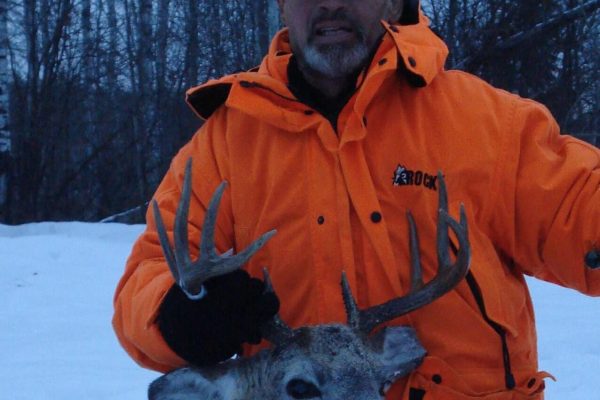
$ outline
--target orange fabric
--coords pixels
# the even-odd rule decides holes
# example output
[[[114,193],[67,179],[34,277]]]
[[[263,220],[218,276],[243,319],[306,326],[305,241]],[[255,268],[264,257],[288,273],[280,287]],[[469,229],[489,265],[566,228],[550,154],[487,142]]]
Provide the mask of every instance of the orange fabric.
[[[600,295],[600,272],[584,267],[584,254],[600,241],[600,151],[569,136],[559,136],[559,129],[545,107],[497,89],[466,73],[443,70],[447,48],[422,21],[419,25],[390,27],[356,94],[340,114],[337,135],[327,120],[296,100],[286,87],[286,67],[290,56],[286,30],[277,35],[259,71],[233,75],[190,90],[187,98],[198,114],[211,117],[176,157],[156,193],[167,227],[171,227],[180,192],[185,161],[193,156],[193,192],[190,216],[190,247],[196,252],[201,222],[211,194],[222,180],[230,182],[220,209],[216,239],[219,250],[242,249],[261,234],[276,227],[278,234],[246,266],[251,274],[260,277],[262,268],[267,265],[282,304],[281,317],[293,327],[345,320],[339,279],[345,270],[361,307],[382,303],[407,291],[409,280],[406,210],[411,209],[419,228],[425,279],[430,279],[436,272],[435,235],[437,192],[432,177],[441,169],[448,184],[452,214],[457,217],[460,202],[466,204],[473,252],[471,270],[483,296],[487,315],[507,332],[507,343],[517,387],[512,392],[505,389],[501,339],[485,321],[466,281],[434,303],[393,322],[413,326],[429,354],[421,368],[394,386],[388,398],[407,399],[409,387],[428,391],[427,399],[540,399],[544,374],[538,371],[534,314],[523,274],[528,274],[593,295]],[[184,364],[163,341],[154,321],[161,300],[173,282],[162,256],[151,212],[146,232],[136,242],[115,296],[114,327],[124,348],[143,366],[164,372]],[[393,185],[394,174],[399,164],[414,172],[412,185]],[[413,87],[398,69],[400,63],[423,87]],[[374,211],[384,217],[378,224],[370,219]],[[443,377],[441,383],[434,383],[433,374]],[[258,350],[254,347],[246,348],[248,355]]]

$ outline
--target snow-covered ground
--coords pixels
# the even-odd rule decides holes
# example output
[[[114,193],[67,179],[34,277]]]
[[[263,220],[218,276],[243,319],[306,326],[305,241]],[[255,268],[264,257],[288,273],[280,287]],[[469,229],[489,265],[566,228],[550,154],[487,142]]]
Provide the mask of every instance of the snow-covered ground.
[[[126,400],[145,399],[147,385],[158,375],[135,365],[119,346],[112,331],[111,324],[113,292],[132,244],[144,227],[115,224],[41,223],[12,227],[0,225],[0,398],[8,400],[119,399]],[[540,282],[529,280],[537,315],[542,369],[554,373],[558,382],[547,381],[546,400],[587,399],[600,398],[600,380],[597,376],[600,366],[600,299],[587,298],[572,291]]]

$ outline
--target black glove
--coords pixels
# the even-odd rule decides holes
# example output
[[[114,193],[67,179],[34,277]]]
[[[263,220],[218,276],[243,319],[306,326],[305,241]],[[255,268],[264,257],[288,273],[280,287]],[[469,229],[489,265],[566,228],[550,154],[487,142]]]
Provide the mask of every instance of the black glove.
[[[242,352],[242,343],[258,344],[262,338],[260,326],[274,316],[279,311],[279,301],[275,293],[264,293],[265,284],[260,280],[250,277],[246,271],[239,270],[205,281],[206,296],[199,300],[190,300],[178,285],[174,285],[167,294],[159,310],[157,324],[165,340],[174,352],[191,364],[198,366],[215,364]]]

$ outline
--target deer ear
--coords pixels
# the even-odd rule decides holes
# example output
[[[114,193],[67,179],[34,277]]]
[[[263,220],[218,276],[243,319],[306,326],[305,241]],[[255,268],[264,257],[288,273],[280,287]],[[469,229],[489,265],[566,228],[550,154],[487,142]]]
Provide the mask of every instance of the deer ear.
[[[208,374],[199,369],[189,368],[181,368],[163,376],[155,380],[150,386],[148,392],[148,400],[170,400],[174,399],[183,400],[211,399],[218,400],[230,400],[234,399],[236,388],[236,379],[234,375],[231,371],[226,371],[222,374]]]
[[[425,350],[417,339],[415,331],[409,327],[386,327],[380,331],[372,338],[372,342],[375,346],[375,350],[380,356],[380,364],[385,375],[386,380],[392,382],[396,379],[408,374],[418,367],[426,354]]]

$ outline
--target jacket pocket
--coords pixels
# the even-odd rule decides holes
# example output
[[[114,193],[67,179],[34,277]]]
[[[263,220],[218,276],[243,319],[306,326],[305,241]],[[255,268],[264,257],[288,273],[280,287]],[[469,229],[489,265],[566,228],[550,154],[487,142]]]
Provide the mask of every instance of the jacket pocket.
[[[533,314],[525,281],[521,274],[511,270],[509,265],[502,262],[501,257],[493,245],[491,239],[481,232],[475,224],[471,224],[469,235],[472,253],[470,270],[467,275],[466,279],[471,295],[475,302],[482,319],[489,326],[491,335],[497,336],[498,343],[504,369],[504,387],[509,390],[515,388],[517,384],[513,369],[516,365],[519,369],[529,368],[531,362],[523,359],[523,346],[529,346],[532,350],[537,344],[529,342],[533,336],[530,334],[533,326]],[[509,344],[509,337],[512,345],[519,343],[520,352],[514,361]],[[456,239],[451,234],[450,243],[455,255],[458,249]]]
[[[477,224],[469,224],[469,238],[471,245],[471,261],[468,281],[471,291],[478,302],[479,312],[484,307],[488,318],[499,325],[508,333],[515,337],[519,336],[520,331],[523,327],[522,312],[528,308],[528,300],[529,296],[525,281],[522,275],[511,270],[509,266],[502,262],[501,257],[489,237],[478,229]],[[458,244],[454,236],[450,234],[451,247],[456,253]],[[482,298],[477,300],[477,290]],[[530,315],[531,319],[526,322],[533,322],[532,315]],[[458,204],[451,209],[458,209]]]
[[[457,372],[442,360],[438,358],[427,356],[422,364],[410,377],[401,400],[543,400],[544,379],[552,376],[543,372],[531,374],[525,385],[517,387],[511,390],[503,389],[491,392],[479,393],[469,386]],[[469,381],[478,380],[492,381],[497,378],[499,372],[483,370],[469,373]]]

